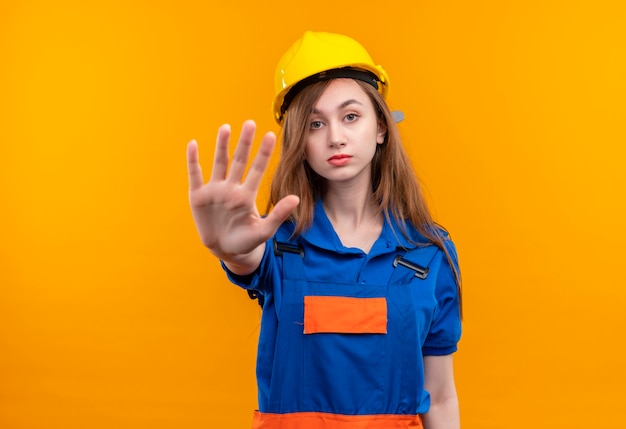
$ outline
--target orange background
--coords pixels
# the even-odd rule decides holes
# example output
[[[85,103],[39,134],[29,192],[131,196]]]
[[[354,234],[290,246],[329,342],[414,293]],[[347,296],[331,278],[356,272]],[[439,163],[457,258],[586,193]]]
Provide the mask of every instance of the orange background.
[[[0,6],[0,427],[4,429],[49,428],[248,428],[256,401],[254,366],[260,311],[244,292],[228,284],[218,264],[199,243],[187,205],[185,145],[193,137],[201,143],[201,160],[209,171],[217,126],[229,121],[237,132],[244,119],[255,118],[261,130],[277,130],[270,113],[274,65],[282,53],[306,29],[343,32],[361,41],[391,76],[390,104],[407,116],[400,129],[427,190],[436,218],[450,230],[460,252],[464,279],[465,331],[455,362],[464,428],[620,428],[626,379],[621,341],[626,327],[623,265],[625,228],[626,8],[621,0],[584,2],[547,0],[337,2],[322,0],[313,3],[164,1],[3,1]]]

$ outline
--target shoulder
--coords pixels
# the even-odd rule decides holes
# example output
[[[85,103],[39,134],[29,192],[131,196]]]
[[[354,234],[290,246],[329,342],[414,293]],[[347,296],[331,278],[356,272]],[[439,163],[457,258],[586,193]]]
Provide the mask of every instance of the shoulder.
[[[421,225],[421,228],[406,220],[396,218],[390,215],[388,221],[393,231],[399,232],[410,242],[416,245],[421,246],[425,245],[438,244],[437,242],[444,244],[451,241],[449,233],[443,226],[437,224],[425,225]]]

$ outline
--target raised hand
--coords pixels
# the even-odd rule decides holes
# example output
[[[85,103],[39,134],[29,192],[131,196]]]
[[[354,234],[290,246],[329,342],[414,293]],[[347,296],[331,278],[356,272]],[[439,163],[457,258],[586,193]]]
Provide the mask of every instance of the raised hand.
[[[202,242],[206,246],[234,272],[238,274],[247,274],[255,270],[260,263],[264,250],[265,243],[277,230],[299,203],[299,198],[292,194],[279,201],[266,217],[261,217],[256,206],[256,199],[259,186],[276,142],[276,136],[270,132],[264,135],[261,145],[244,178],[244,174],[249,158],[256,127],[254,121],[246,121],[243,125],[240,137],[229,169],[228,146],[231,134],[230,125],[222,125],[218,131],[214,162],[210,180],[205,185],[199,161],[198,148],[196,141],[189,142],[187,149],[187,157],[189,181],[189,200],[194,220]]]

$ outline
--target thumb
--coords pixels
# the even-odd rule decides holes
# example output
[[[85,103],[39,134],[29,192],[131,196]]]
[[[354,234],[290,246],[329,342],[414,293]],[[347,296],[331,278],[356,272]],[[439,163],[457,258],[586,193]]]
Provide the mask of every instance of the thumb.
[[[273,208],[271,212],[266,216],[264,220],[268,229],[268,236],[273,235],[280,226],[291,214],[300,203],[299,197],[295,195],[288,195],[280,200]]]

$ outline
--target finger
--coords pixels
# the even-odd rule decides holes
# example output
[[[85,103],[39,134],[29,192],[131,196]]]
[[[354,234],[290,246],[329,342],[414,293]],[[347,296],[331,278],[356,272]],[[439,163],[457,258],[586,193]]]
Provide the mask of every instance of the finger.
[[[228,176],[228,180],[240,183],[241,181],[247,165],[251,148],[255,133],[256,127],[254,121],[249,120],[244,122],[238,143],[234,153]]]
[[[228,144],[231,133],[230,125],[224,123],[218,130],[213,166],[211,177],[211,180],[225,180],[229,160],[228,155]]]
[[[203,181],[202,170],[199,163],[198,150],[197,142],[195,140],[191,140],[187,146],[187,165],[188,171],[189,189],[194,190],[199,188],[203,186]]]
[[[280,200],[273,208],[271,212],[264,218],[264,229],[268,237],[272,236],[280,226],[291,214],[300,203],[299,197],[295,195],[288,195]]]
[[[257,191],[260,185],[263,176],[265,172],[275,146],[276,140],[276,135],[272,132],[268,132],[263,138],[261,145],[250,167],[243,185],[251,191]]]

